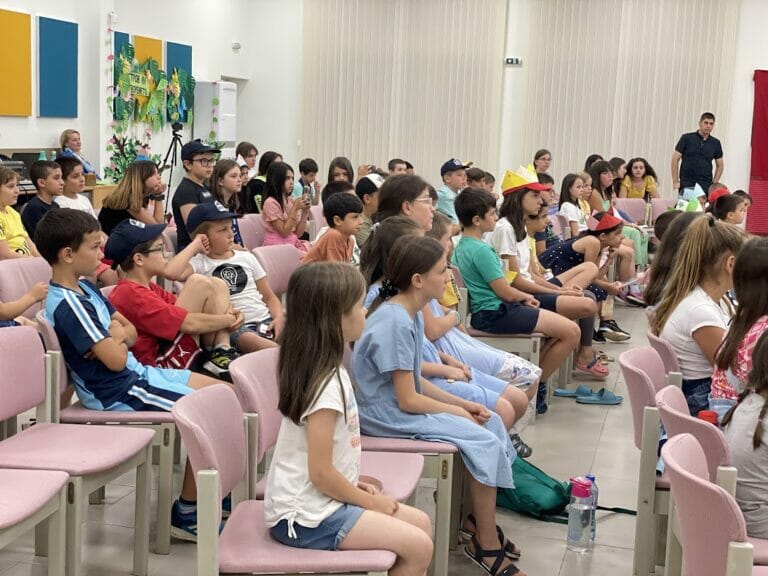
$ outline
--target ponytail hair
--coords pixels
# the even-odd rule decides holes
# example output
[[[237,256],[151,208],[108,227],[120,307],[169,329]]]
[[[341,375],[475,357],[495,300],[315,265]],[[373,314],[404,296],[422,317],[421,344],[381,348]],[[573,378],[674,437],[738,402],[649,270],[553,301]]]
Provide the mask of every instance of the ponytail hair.
[[[379,224],[375,224],[371,234],[362,247],[360,258],[360,270],[368,287],[380,280],[384,274],[384,269],[392,247],[399,238],[406,236],[423,236],[423,231],[418,224],[406,216],[399,215],[388,218]]]
[[[768,293],[765,286],[765,280],[768,276],[768,238],[755,237],[746,242],[741,252],[736,259],[733,271],[733,283],[738,305],[729,328],[717,354],[715,365],[722,370],[735,367],[739,347],[746,334],[759,318],[768,314]]]
[[[753,366],[749,376],[747,385],[744,390],[739,396],[737,404],[726,413],[722,421],[722,426],[725,427],[730,423],[734,412],[738,406],[749,394],[754,393],[763,397],[764,403],[762,408],[758,416],[757,422],[753,436],[753,449],[756,450],[762,445],[762,439],[765,428],[763,421],[768,414],[768,332],[764,332],[758,341],[753,352]]]
[[[659,303],[668,284],[669,277],[676,262],[678,250],[692,222],[704,215],[699,212],[685,212],[677,214],[665,232],[657,250],[656,256],[651,263],[650,274],[650,280],[643,293],[644,299],[648,305],[654,306]]]
[[[652,332],[657,335],[662,331],[667,320],[683,299],[712,274],[723,258],[729,255],[739,256],[745,236],[742,230],[732,225],[717,221],[709,215],[692,222],[677,255],[677,259],[661,302],[657,308],[652,324]]]
[[[411,287],[413,276],[417,274],[427,274],[445,255],[445,251],[440,243],[432,238],[420,236],[407,236],[398,239],[393,245],[387,260],[381,289],[368,310],[368,315],[372,314],[384,301],[399,293],[405,292]]]

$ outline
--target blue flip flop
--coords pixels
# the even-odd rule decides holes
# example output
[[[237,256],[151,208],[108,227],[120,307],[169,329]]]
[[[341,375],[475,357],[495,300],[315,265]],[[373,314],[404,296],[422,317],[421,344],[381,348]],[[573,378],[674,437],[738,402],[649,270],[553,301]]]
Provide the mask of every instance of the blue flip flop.
[[[575,399],[577,403],[585,404],[606,405],[617,405],[622,403],[623,397],[616,395],[612,392],[604,388],[602,388],[596,393],[590,395],[580,396]]]
[[[580,396],[589,396],[594,394],[592,390],[589,386],[584,385],[580,385],[575,389],[571,390],[571,389],[558,388],[553,392],[554,396],[570,398],[576,398]]]

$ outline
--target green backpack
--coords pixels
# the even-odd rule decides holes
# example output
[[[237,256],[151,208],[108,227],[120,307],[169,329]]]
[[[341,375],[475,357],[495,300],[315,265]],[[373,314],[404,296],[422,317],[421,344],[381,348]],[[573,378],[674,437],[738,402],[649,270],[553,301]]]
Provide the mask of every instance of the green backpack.
[[[497,489],[497,505],[543,521],[567,524],[567,513],[566,508],[570,500],[570,483],[557,480],[526,460],[517,457],[512,464],[512,469],[515,485],[514,489]],[[617,513],[636,515],[635,511],[618,507],[609,507],[597,506],[597,509]]]

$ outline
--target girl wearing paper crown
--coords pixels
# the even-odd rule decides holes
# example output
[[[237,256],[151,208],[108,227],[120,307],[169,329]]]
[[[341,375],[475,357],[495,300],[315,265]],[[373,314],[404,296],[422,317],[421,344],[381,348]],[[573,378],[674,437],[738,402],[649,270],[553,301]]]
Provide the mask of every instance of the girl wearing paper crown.
[[[624,221],[607,212],[593,213],[587,223],[588,229],[579,236],[566,240],[544,252],[539,258],[542,265],[551,270],[556,277],[586,262],[590,262],[599,267],[598,277],[586,289],[594,294],[597,300],[600,316],[600,324],[598,330],[605,338],[615,341],[625,341],[631,337],[629,333],[621,329],[602,304],[609,295],[617,295],[622,291],[625,282],[632,279],[635,273],[633,261],[629,258],[623,258],[618,261],[617,270],[619,281],[609,282],[606,278],[609,267],[618,254],[622,245]],[[608,258],[601,263],[601,253],[608,248]]]
[[[509,271],[515,273],[512,283],[513,287],[532,295],[540,302],[540,308],[556,313],[552,321],[569,319],[578,321],[581,335],[579,351],[575,364],[576,371],[604,380],[608,375],[608,368],[600,362],[592,346],[595,316],[597,309],[595,295],[582,290],[594,281],[599,271],[595,264],[585,262],[548,280],[536,272],[532,264],[532,255],[525,224],[528,219],[537,218],[541,204],[540,194],[545,189],[549,189],[549,185],[540,184],[532,171],[521,168],[516,172],[507,171],[504,180],[506,185],[503,189],[504,200],[500,210],[500,217],[493,232],[489,233],[485,239],[508,265]]]

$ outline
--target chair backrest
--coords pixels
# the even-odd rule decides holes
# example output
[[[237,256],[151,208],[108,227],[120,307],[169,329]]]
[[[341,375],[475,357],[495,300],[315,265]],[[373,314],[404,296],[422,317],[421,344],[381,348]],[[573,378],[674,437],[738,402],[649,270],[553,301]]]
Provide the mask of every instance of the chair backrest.
[[[643,426],[643,413],[646,406],[655,406],[655,394],[665,386],[665,373],[662,360],[652,348],[646,346],[627,351],[620,355],[619,362],[629,394],[633,418],[635,444],[637,448],[641,450]]]
[[[61,347],[55,330],[46,318],[44,310],[40,310],[35,317],[38,324],[38,330],[45,344],[46,350],[51,351],[60,351]],[[64,359],[63,354],[59,354],[59,368],[58,373],[59,377],[58,388],[60,392],[64,391],[68,384],[68,371]]]
[[[253,252],[266,272],[269,284],[275,294],[280,298],[287,290],[288,282],[292,274],[299,266],[303,255],[298,249],[291,245],[272,245],[270,246],[262,246],[253,250]]]
[[[258,432],[257,463],[261,462],[266,452],[275,445],[282,420],[282,416],[278,409],[279,391],[277,377],[277,369],[279,353],[279,348],[271,348],[241,356],[231,363],[229,371],[242,406],[246,412],[258,414]]]
[[[327,224],[323,212],[323,204],[318,204],[310,207],[310,218],[317,222],[317,230],[318,230]]]
[[[675,386],[667,386],[656,394],[656,402],[664,428],[670,437],[685,433],[693,435],[701,446],[706,456],[709,472],[709,480],[715,483],[716,479],[718,466],[730,466],[730,451],[724,435],[718,427],[701,419],[695,418],[690,415],[686,399],[683,392]]]
[[[567,218],[563,215],[558,213],[551,217],[550,220],[552,222],[554,230],[557,235],[564,240],[571,239],[571,231],[570,224]]]
[[[19,299],[33,287],[38,282],[47,282],[51,280],[52,273],[50,265],[41,257],[34,258],[23,258],[4,260],[0,260],[0,302],[11,302]],[[30,319],[34,318],[35,314],[41,309],[42,305],[37,303],[24,312],[24,316]]]
[[[166,252],[172,253],[174,256],[177,252],[177,228],[166,227],[162,232],[163,246]]]
[[[707,462],[703,449],[691,434],[681,434],[667,440],[661,452],[669,476],[672,494],[675,502],[680,529],[679,539],[682,545],[684,570],[686,575],[706,576],[721,576],[727,573],[726,567],[729,542],[747,542],[745,521],[742,513],[733,497],[724,489],[708,480]]]
[[[218,470],[220,477],[221,497],[227,494],[245,477],[246,465],[244,415],[236,395],[228,385],[219,384],[197,390],[176,401],[172,410],[172,414],[186,448],[191,466],[195,473],[201,470]]]
[[[0,421],[14,417],[37,406],[45,401],[46,389],[45,351],[38,332],[30,326],[0,328],[0,398]]]
[[[265,230],[262,214],[247,214],[238,220],[240,232],[245,248],[252,250],[263,245],[265,234]]]
[[[680,372],[680,369],[678,360],[674,350],[668,342],[660,337],[655,335],[649,330],[647,333],[647,337],[649,344],[657,353],[661,358],[667,373],[672,372]]]
[[[655,198],[651,200],[652,210],[652,219],[654,223],[658,217],[665,212],[671,207],[675,206],[678,200],[674,199],[671,199]]]
[[[645,219],[645,211],[646,203],[643,199],[637,198],[616,198],[616,208],[626,213],[634,223],[642,223]]]

